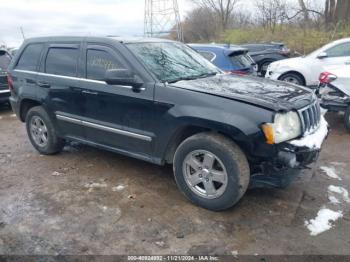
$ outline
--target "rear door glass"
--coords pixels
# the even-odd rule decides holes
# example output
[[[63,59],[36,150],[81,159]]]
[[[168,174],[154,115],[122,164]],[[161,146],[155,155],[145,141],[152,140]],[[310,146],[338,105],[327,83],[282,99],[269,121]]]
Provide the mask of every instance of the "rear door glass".
[[[77,68],[79,53],[79,48],[53,47],[50,47],[46,59],[45,68],[45,72],[50,74],[75,77],[77,75]]]
[[[242,68],[247,68],[252,66],[253,62],[250,58],[250,57],[244,54],[239,54],[241,55],[234,55],[230,56],[230,59],[232,63],[235,67]]]
[[[39,61],[42,50],[44,45],[42,44],[31,44],[26,47],[19,60],[17,64],[16,69],[31,71],[36,71],[37,66]]]

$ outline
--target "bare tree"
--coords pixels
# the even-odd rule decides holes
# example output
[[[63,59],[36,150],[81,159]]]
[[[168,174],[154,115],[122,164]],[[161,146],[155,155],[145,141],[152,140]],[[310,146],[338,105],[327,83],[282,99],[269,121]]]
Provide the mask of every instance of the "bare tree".
[[[329,26],[334,25],[338,23],[346,23],[350,22],[350,1],[348,0],[326,0],[325,3],[325,10],[324,14],[326,26],[329,27]]]
[[[188,14],[183,23],[183,29],[185,42],[206,42],[215,40],[217,36],[219,31],[218,24],[215,13],[210,9],[201,7],[193,10]]]
[[[337,0],[336,7],[334,14],[334,16],[337,22],[349,22],[350,20],[350,1],[348,0]]]
[[[271,30],[271,32],[275,32],[276,28],[278,24],[283,24],[287,19],[288,21],[287,10],[287,5],[285,0],[256,0],[255,3],[257,10],[257,16],[258,20],[257,22],[264,27]]]
[[[219,19],[222,30],[226,30],[228,27],[229,22],[232,15],[235,7],[240,1],[241,0],[192,0],[192,2],[196,4],[199,7],[212,10],[215,12]]]
[[[309,22],[309,11],[304,1],[305,0],[298,0],[300,8],[301,8],[301,13],[302,11],[304,17],[304,21],[307,25]]]

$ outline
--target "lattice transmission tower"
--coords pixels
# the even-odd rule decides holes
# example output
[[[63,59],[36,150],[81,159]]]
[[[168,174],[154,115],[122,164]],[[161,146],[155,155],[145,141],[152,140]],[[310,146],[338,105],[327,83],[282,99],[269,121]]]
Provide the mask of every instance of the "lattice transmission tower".
[[[183,41],[183,34],[178,5],[177,0],[145,0],[145,5],[144,28],[144,35],[147,37],[160,37],[171,34],[171,35],[175,35],[178,41]]]

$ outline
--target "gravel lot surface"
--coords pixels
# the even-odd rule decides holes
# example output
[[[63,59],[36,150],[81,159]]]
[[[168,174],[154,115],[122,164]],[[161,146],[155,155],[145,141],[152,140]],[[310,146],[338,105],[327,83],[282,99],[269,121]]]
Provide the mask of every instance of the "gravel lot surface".
[[[27,137],[24,124],[19,121],[8,108],[0,108],[0,254],[214,254],[350,254],[350,204],[345,194],[328,190],[330,185],[350,191],[350,133],[343,127],[342,116],[335,114],[326,115],[332,130],[325,144],[319,160],[313,169],[308,170],[289,187],[285,190],[258,189],[248,191],[244,198],[233,209],[223,212],[211,212],[192,205],[177,189],[172,173],[172,167],[161,167],[108,152],[73,143],[65,147],[63,153],[53,156],[41,156],[32,147]],[[329,224],[330,229],[314,236],[305,223],[313,224],[320,227],[321,217],[313,221],[321,209],[328,209],[340,213],[341,217]]]

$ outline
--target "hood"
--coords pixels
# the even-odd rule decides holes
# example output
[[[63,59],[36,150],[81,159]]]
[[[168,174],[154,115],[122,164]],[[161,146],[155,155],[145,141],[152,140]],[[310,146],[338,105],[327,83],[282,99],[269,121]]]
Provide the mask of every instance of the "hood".
[[[270,70],[275,70],[276,68],[280,69],[286,67],[291,67],[295,68],[296,66],[300,66],[300,64],[304,62],[302,61],[306,59],[305,57],[294,57],[296,58],[291,58],[280,60],[273,62],[269,65]]]
[[[192,80],[181,81],[171,84],[172,86],[176,87],[219,96],[261,106],[262,107],[276,111],[286,111],[294,109],[299,109],[308,105],[312,101],[314,100],[313,93],[306,88],[288,83],[279,81],[275,81],[262,78],[247,76],[240,76],[220,74],[212,77],[203,78]]]

